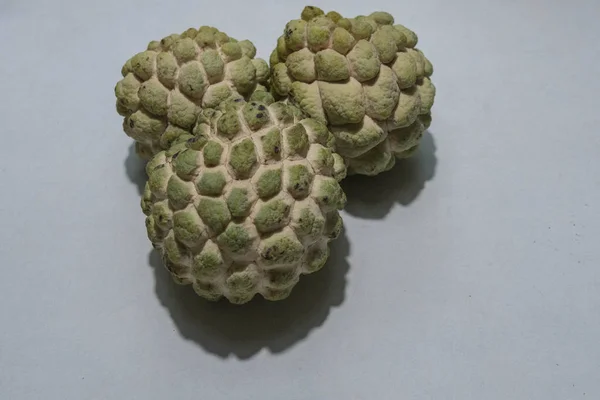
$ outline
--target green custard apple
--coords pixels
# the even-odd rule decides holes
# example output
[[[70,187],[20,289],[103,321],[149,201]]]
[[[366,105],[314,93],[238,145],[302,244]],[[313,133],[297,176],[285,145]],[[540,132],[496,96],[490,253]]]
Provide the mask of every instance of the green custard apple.
[[[202,109],[216,107],[222,102],[233,97],[251,99],[254,92],[263,88],[269,78],[269,68],[265,60],[255,58],[256,52],[255,46],[248,40],[238,41],[213,27],[203,26],[198,29],[191,28],[180,34],[173,34],[158,41],[149,42],[146,50],[131,57],[122,68],[122,79],[115,85],[116,106],[117,112],[124,117],[123,128],[126,134],[135,140],[137,153],[146,160],[162,150],[167,150],[176,138],[184,133],[190,133]]]
[[[169,149],[158,152],[146,165],[148,179],[141,203],[145,215],[148,237],[158,251],[176,283],[192,286],[198,296],[215,301],[224,297],[234,304],[244,304],[258,294],[269,300],[281,300],[289,296],[302,274],[310,274],[322,268],[329,255],[328,243],[340,234],[343,223],[339,213],[347,199],[338,182],[345,177],[346,167],[341,156],[334,151],[335,140],[324,124],[304,116],[292,105],[279,102],[247,101],[239,98],[222,103],[214,109],[201,110],[190,134],[181,134]]]
[[[429,128],[436,89],[431,80],[433,65],[416,46],[418,41],[417,35],[405,26],[396,24],[392,15],[385,12],[375,12],[370,15],[347,19],[335,12],[326,13],[317,7],[305,7],[300,19],[289,21],[270,58],[272,90],[278,99],[287,99],[315,120],[326,124],[336,138],[337,151],[346,159],[349,174],[374,175],[392,168],[397,158],[407,157],[413,154],[425,129]]]

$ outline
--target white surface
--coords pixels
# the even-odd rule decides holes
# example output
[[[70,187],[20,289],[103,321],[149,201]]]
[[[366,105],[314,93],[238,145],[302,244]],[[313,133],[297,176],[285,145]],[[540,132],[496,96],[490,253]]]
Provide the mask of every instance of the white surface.
[[[149,251],[135,180],[143,176],[115,110],[113,90],[123,62],[153,39],[206,23],[237,37],[253,39],[262,57],[267,58],[286,21],[298,17],[304,1],[228,1],[221,8],[203,1],[40,1],[2,0],[0,4],[0,111],[2,118],[0,154],[0,251],[3,276],[0,282],[0,399],[56,399],[291,399],[443,399],[476,400],[600,398],[600,213],[598,71],[599,6],[597,1],[448,1],[442,0],[349,2],[328,0],[317,5],[353,16],[382,8],[419,33],[420,47],[435,65],[434,82],[438,89],[433,124],[419,157],[374,180],[354,179],[347,182],[346,234],[334,246],[332,258],[323,272],[304,280],[287,302],[275,304],[254,303],[244,308],[205,304],[188,289],[174,286]]]

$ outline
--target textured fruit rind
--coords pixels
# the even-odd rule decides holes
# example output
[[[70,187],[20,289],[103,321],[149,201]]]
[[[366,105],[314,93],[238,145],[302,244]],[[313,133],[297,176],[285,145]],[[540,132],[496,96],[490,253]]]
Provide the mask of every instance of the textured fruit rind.
[[[146,161],[159,151],[168,149],[174,140],[185,134],[193,135],[192,129],[202,109],[216,107],[222,102],[233,97],[241,97],[247,100],[253,97],[273,98],[268,93],[266,87],[270,72],[266,61],[256,58],[256,49],[249,40],[238,41],[213,27],[203,26],[197,30],[192,28],[180,34],[172,34],[159,41],[150,42],[145,51],[137,53],[124,64],[121,71],[123,78],[115,85],[116,110],[124,118],[123,131],[136,141],[136,151]]]
[[[198,295],[210,300],[217,300],[224,297],[236,304],[246,303],[258,294],[269,300],[281,300],[289,295],[302,274],[312,273],[322,268],[329,254],[328,243],[339,235],[342,223],[339,211],[345,206],[346,198],[338,182],[346,173],[346,166],[333,148],[333,135],[320,122],[301,116],[293,106],[279,102],[270,104],[258,101],[244,101],[240,98],[220,104],[218,109],[201,111],[197,125],[192,129],[199,134],[184,141],[178,141],[168,150],[157,153],[147,164],[148,180],[141,203],[149,239],[160,253],[173,279],[180,284],[191,284]],[[222,131],[223,119],[236,122],[233,128]]]
[[[395,140],[393,132],[410,127],[418,138],[426,127],[416,121],[425,118],[430,120],[436,89],[431,80],[433,65],[417,47],[418,37],[414,32],[402,25],[396,24],[393,16],[385,12],[375,12],[369,15],[348,19],[335,12],[326,13],[317,7],[309,6],[303,10],[300,19],[290,21],[277,41],[277,45],[270,58],[272,77],[271,90],[278,99],[286,99],[311,117],[327,125],[335,135],[339,154],[346,159],[349,174],[361,174],[374,175],[392,168],[396,159],[410,156],[418,144],[418,140]]]

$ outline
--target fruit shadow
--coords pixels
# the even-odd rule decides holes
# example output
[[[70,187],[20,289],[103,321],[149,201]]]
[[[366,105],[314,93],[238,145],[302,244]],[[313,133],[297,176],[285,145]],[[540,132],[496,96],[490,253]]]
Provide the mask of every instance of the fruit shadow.
[[[340,183],[347,196],[347,203],[345,210],[348,214],[365,219],[382,219],[388,214],[396,203],[407,206],[414,202],[425,187],[427,182],[434,179],[437,162],[435,141],[429,131],[425,131],[419,147],[415,154],[410,158],[398,160],[394,168],[388,171],[372,177],[368,176],[356,175],[349,176]]]
[[[126,158],[124,164],[126,174],[129,180],[136,185],[139,195],[142,195],[144,190],[145,185],[148,178],[145,170],[146,162],[141,159],[137,154],[135,150],[135,145],[136,144],[132,143],[129,148],[127,157]]]
[[[190,286],[182,286],[175,283],[166,270],[157,251],[152,251],[149,256],[149,261],[155,272],[155,291],[162,305],[167,309],[181,336],[196,343],[206,351],[225,359],[232,355],[241,359],[249,359],[261,351],[266,350],[272,353],[282,353],[307,337],[311,331],[323,324],[333,308],[341,305],[345,299],[346,277],[349,267],[347,260],[350,250],[350,245],[343,229],[340,236],[330,244],[331,253],[326,265],[318,272],[303,276],[287,299],[275,302],[266,301],[260,295],[244,305],[234,305],[225,300],[210,302],[198,297]]]

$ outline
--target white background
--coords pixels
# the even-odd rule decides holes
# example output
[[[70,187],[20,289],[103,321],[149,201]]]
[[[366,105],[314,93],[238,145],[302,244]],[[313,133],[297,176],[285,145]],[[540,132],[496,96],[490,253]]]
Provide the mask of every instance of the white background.
[[[254,302],[244,307],[205,303],[188,288],[177,287],[162,269],[147,240],[138,194],[144,178],[141,164],[134,157],[115,110],[114,90],[123,62],[153,39],[201,25],[213,25],[237,38],[254,40],[261,57],[267,58],[287,21],[298,17],[305,3],[298,1],[66,1],[0,0],[0,265],[0,398],[8,400],[52,399],[223,399],[300,400],[377,399],[538,400],[600,398],[600,248],[599,27],[600,6],[596,0],[511,0],[325,1],[312,4],[350,16],[385,10],[419,34],[419,46],[434,63],[437,92],[433,123],[418,156],[376,179],[350,179],[343,183],[350,200],[343,216],[347,227],[324,271],[303,280],[288,300],[281,303]]]

